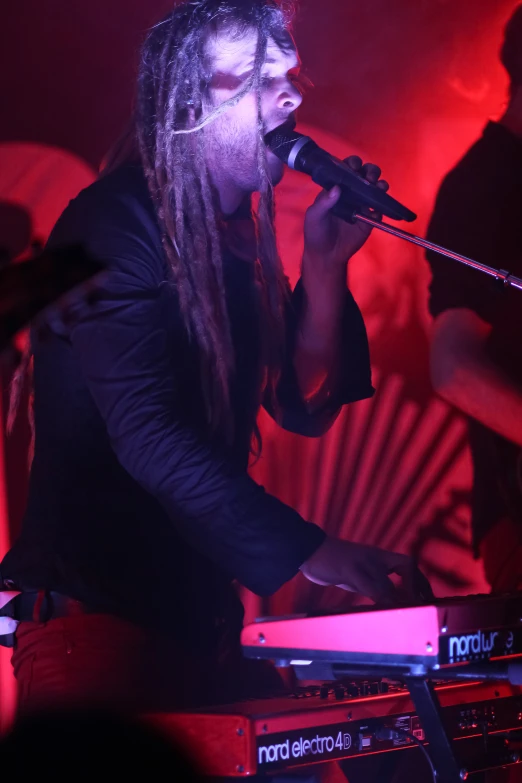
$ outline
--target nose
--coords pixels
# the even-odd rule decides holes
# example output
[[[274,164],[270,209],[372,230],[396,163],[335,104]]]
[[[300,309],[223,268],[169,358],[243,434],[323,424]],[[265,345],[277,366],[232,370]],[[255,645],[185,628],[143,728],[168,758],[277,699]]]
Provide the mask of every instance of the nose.
[[[278,92],[276,101],[278,108],[291,112],[296,110],[302,104],[302,95],[295,85],[288,79],[285,80]]]

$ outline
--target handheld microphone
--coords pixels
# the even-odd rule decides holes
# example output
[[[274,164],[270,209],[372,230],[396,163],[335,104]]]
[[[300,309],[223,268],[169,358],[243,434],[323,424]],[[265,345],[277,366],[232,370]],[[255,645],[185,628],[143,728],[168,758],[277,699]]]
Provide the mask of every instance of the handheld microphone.
[[[309,137],[297,132],[289,125],[283,125],[265,134],[264,141],[268,148],[284,163],[294,170],[309,174],[315,183],[328,190],[336,185],[340,186],[342,192],[339,201],[331,211],[339,217],[350,222],[355,222],[355,213],[365,208],[370,208],[394,220],[414,221],[417,215],[355,172],[345,163],[322,149]]]

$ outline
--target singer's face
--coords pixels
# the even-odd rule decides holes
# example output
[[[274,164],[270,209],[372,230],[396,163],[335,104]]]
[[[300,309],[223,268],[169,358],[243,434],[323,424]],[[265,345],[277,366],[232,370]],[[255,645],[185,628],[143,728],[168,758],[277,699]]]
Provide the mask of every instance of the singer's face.
[[[261,180],[259,170],[258,153],[260,146],[266,158],[272,183],[277,184],[283,176],[283,164],[262,144],[258,127],[257,94],[251,90],[235,106],[231,107],[204,129],[206,144],[206,157],[212,179],[220,194],[223,208],[229,212],[239,195],[243,196],[260,189]],[[289,34],[281,47],[269,38],[266,59],[261,72],[261,112],[264,134],[290,119],[301,103],[302,97],[296,82],[299,76],[300,62],[292,39]],[[211,109],[234,97],[252,74],[258,34],[253,31],[239,38],[231,32],[222,31],[207,40],[207,53],[212,64],[212,78],[210,88]]]

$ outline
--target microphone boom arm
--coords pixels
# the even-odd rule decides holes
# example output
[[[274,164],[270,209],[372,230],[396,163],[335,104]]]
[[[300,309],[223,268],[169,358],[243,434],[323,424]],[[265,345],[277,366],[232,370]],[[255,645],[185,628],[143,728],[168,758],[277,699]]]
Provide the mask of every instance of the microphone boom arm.
[[[517,277],[505,270],[493,268],[450,250],[391,225],[361,214],[357,212],[353,212],[351,218],[348,218],[344,215],[338,215],[344,219],[348,219],[350,222],[359,221],[383,231],[386,233],[442,255],[482,272],[502,283],[506,287],[512,287],[522,290],[522,278]]]
[[[522,279],[514,276],[506,270],[493,268],[395,227],[362,214],[360,209],[367,207],[394,220],[406,220],[410,223],[417,218],[415,214],[375,186],[363,180],[344,163],[320,148],[311,138],[295,131],[295,126],[286,124],[278,127],[265,134],[265,143],[274,155],[291,168],[311,176],[314,182],[329,190],[333,185],[341,186],[341,197],[332,210],[333,214],[348,222],[360,221],[403,240],[432,251],[484,273],[502,283],[505,288],[512,287],[522,290]]]

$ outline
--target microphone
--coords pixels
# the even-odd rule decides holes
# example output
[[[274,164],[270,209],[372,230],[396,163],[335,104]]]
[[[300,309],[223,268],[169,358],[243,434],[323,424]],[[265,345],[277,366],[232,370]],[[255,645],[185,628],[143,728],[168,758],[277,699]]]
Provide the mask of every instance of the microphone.
[[[329,190],[336,185],[340,186],[342,192],[339,200],[332,211],[337,216],[350,222],[356,222],[355,213],[366,208],[370,208],[394,220],[415,221],[417,215],[355,172],[345,163],[321,148],[309,137],[297,132],[289,125],[282,125],[266,134],[264,140],[267,147],[284,163],[294,170],[308,174],[316,184]]]

